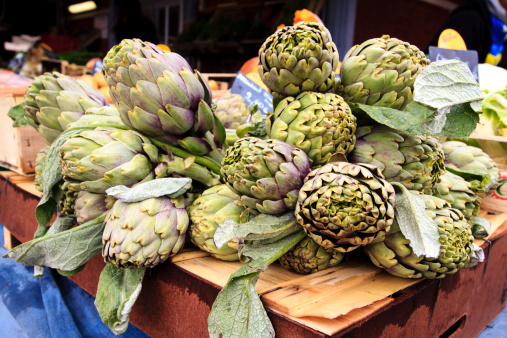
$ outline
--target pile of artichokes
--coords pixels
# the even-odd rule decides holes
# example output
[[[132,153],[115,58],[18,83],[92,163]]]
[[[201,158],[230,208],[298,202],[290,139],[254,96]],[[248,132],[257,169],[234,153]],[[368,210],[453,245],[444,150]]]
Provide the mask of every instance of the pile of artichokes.
[[[274,111],[255,126],[258,130],[236,140],[225,149],[225,127],[253,131],[242,125],[250,111],[240,97],[229,95],[212,103],[212,94],[206,82],[180,55],[162,50],[153,44],[136,39],[123,41],[109,51],[103,62],[103,70],[114,105],[109,107],[104,97],[85,84],[58,73],[44,74],[36,79],[26,93],[26,120],[42,134],[50,146],[42,150],[37,158],[36,181],[38,188],[55,201],[58,215],[70,215],[81,225],[105,216],[101,250],[105,262],[119,268],[138,269],[156,266],[181,250],[188,235],[191,242],[217,259],[229,261],[239,260],[238,241],[232,240],[218,249],[213,239],[217,228],[227,220],[242,224],[259,214],[280,215],[292,213],[307,236],[280,258],[281,265],[298,273],[313,273],[339,264],[351,255],[366,252],[374,264],[397,276],[407,278],[441,278],[469,264],[473,250],[470,221],[477,215],[481,199],[494,185],[482,189],[481,182],[470,182],[455,173],[477,168],[490,170],[492,182],[499,178],[496,166],[486,154],[458,142],[441,143],[431,135],[411,135],[372,121],[369,125],[359,125],[350,105],[358,103],[403,110],[414,98],[414,81],[430,62],[416,46],[387,36],[369,40],[349,50],[339,70],[342,80],[337,80],[338,52],[328,30],[320,23],[301,23],[280,29],[266,39],[259,51],[259,75],[273,96]],[[424,202],[424,211],[440,238],[439,257],[417,256],[398,222],[396,202],[399,186]],[[167,177],[192,179],[191,189],[181,195],[161,196],[129,201],[108,195],[108,189],[120,186],[132,187]],[[51,186],[49,174],[55,176],[58,183]]]

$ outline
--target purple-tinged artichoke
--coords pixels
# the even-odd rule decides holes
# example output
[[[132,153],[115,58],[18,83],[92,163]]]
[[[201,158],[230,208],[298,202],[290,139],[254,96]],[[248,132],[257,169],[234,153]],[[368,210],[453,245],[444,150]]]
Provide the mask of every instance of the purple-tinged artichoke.
[[[147,268],[156,266],[178,252],[184,246],[186,233],[189,223],[189,218],[185,208],[185,202],[183,196],[176,199],[171,199],[167,197],[150,198],[140,202],[128,203],[118,199],[106,216],[103,238],[103,247],[102,254],[106,263],[109,263],[119,268]]]
[[[74,208],[76,219],[79,224],[83,224],[93,220],[109,210],[113,206],[115,199],[104,194],[91,193],[84,191],[80,191],[77,196],[75,203]]]
[[[276,214],[295,209],[299,191],[307,174],[310,172],[311,162],[307,155],[301,150],[293,147],[284,142],[272,139],[264,140],[253,137],[246,137],[235,142],[233,146],[227,149],[226,156],[222,162],[222,173],[228,186],[240,196],[241,203],[248,208],[255,209],[261,213]]]
[[[190,65],[178,54],[164,51],[150,42],[144,42],[138,39],[126,39],[111,49],[103,60],[105,77],[110,89],[112,99],[119,110],[122,120],[127,126],[140,132],[145,135],[175,146],[180,146],[195,155],[206,155],[220,148],[225,141],[225,130],[221,122],[211,110],[211,91],[198,72],[192,72]],[[221,156],[217,155],[217,160],[221,160]]]

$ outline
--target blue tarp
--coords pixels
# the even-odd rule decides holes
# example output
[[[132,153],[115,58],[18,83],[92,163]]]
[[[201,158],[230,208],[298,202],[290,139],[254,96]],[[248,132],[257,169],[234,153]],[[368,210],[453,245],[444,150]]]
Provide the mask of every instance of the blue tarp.
[[[26,267],[10,258],[4,259],[0,257],[0,331],[2,337],[35,337],[39,338],[52,337],[117,337],[102,322],[94,304],[94,298],[75,283],[51,269],[45,268],[44,276],[40,278],[33,277],[33,267]],[[128,330],[119,337],[132,338],[142,338],[150,337],[134,326],[130,324]],[[0,224],[0,244],[3,244],[3,228]],[[3,256],[7,251],[0,246],[0,255]]]

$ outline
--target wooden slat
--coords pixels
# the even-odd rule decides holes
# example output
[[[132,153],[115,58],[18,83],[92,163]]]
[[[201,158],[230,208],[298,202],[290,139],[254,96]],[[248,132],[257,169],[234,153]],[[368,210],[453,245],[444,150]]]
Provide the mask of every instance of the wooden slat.
[[[19,240],[16,239],[7,228],[3,227],[3,236],[4,240],[3,241],[3,245],[5,249],[10,250],[20,244]]]

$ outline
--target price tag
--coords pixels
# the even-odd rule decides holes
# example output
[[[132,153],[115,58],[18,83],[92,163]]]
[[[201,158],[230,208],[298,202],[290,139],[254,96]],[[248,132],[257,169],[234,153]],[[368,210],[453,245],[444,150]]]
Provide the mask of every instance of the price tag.
[[[238,72],[237,76],[230,89],[231,93],[237,94],[241,95],[243,99],[247,104],[250,108],[251,107],[256,104],[259,110],[265,115],[269,112],[273,112],[272,95],[247,77],[242,73]]]
[[[443,60],[457,60],[466,63],[474,77],[478,82],[478,55],[477,51],[473,50],[458,50],[441,48],[430,46],[429,49],[429,57],[431,62]]]
[[[438,43],[438,47],[443,48],[459,50],[467,50],[466,45],[463,39],[460,34],[456,31],[452,29],[445,29],[441,34],[439,37]]]

